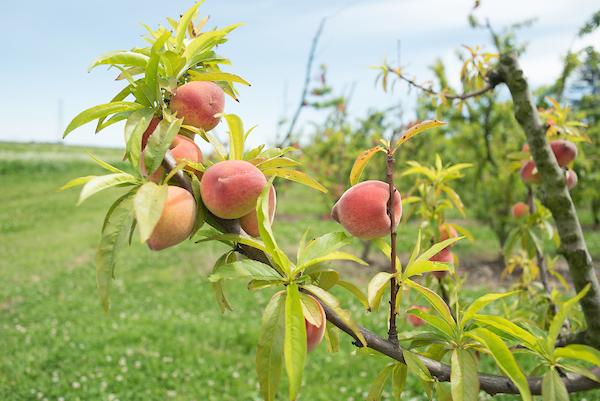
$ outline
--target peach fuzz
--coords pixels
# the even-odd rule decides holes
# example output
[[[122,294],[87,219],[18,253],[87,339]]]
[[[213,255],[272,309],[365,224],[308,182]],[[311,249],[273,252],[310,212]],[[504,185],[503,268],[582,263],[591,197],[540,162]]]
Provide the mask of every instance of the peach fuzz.
[[[158,251],[178,244],[188,238],[192,231],[195,225],[197,209],[194,197],[186,190],[182,188],[174,186],[168,186],[168,193],[161,216],[151,235],[147,241],[147,245],[151,250]]]
[[[388,184],[381,181],[373,180],[368,180],[360,183],[350,188],[345,192],[334,206],[331,214],[332,218],[343,226],[345,230],[355,237],[366,240],[378,238],[389,234],[390,230],[391,222],[387,212],[387,203],[389,199],[389,188]],[[401,218],[402,212],[401,198],[399,192],[395,189],[394,196],[394,221],[396,228]]]
[[[181,86],[176,89],[170,103],[171,110],[175,112],[178,118],[183,118],[186,125],[190,125],[208,131],[214,128],[220,122],[220,117],[215,117],[216,114],[223,113],[224,107],[224,92],[218,85],[213,82],[203,81],[192,81]]]
[[[226,219],[237,219],[255,210],[257,199],[267,182],[263,173],[251,163],[241,160],[225,160],[217,163],[209,167],[204,173],[201,182],[201,196],[205,206],[216,216]]]
[[[254,210],[249,213],[241,217],[239,222],[242,229],[249,235],[255,237],[259,236],[258,222],[256,210]],[[272,223],[274,219],[276,207],[276,191],[272,185],[269,194],[269,221]]]

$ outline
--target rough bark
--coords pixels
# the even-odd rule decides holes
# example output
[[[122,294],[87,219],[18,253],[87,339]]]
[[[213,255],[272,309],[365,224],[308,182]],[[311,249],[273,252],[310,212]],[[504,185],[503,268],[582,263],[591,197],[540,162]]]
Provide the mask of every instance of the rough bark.
[[[566,185],[564,173],[558,165],[547,140],[546,133],[546,128],[542,123],[529,89],[528,82],[515,54],[510,53],[501,56],[496,69],[490,74],[490,78],[497,83],[505,83],[509,90],[513,101],[515,117],[526,134],[531,153],[541,177],[540,196],[542,203],[552,212],[561,241],[560,252],[568,262],[570,274],[576,290],[580,291],[589,285],[590,289],[586,296],[580,301],[588,325],[586,342],[600,349],[600,285],[594,270],[591,256],[588,251],[576,210]]]

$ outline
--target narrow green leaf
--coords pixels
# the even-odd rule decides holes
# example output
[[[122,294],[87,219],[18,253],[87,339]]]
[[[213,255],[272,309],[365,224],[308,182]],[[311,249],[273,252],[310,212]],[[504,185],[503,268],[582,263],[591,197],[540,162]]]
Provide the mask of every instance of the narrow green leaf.
[[[368,303],[371,310],[377,310],[381,301],[381,299],[387,287],[389,282],[393,275],[387,272],[379,272],[371,279],[368,285],[367,290]]]
[[[417,376],[417,377],[425,382],[432,382],[434,381],[428,369],[417,355],[403,348],[403,357],[406,363],[408,370]]]
[[[267,176],[277,176],[289,180],[297,182],[304,185],[322,192],[327,194],[328,190],[317,181],[305,173],[300,171],[283,168],[269,168],[261,171]]]
[[[466,237],[454,237],[437,243],[432,246],[418,257],[417,257],[415,261],[429,260],[430,258],[449,246],[465,238]]]
[[[551,323],[546,340],[547,345],[549,349],[553,349],[559,334],[564,321],[569,315],[572,308],[586,295],[590,288],[590,284],[589,284],[574,297],[559,305],[558,310]]]
[[[269,215],[269,193],[275,179],[272,177],[264,187],[257,200],[256,211],[260,237],[264,243],[269,254],[272,255],[274,261],[286,274],[290,273],[291,262],[283,251],[278,246],[272,230]]]
[[[454,349],[451,358],[451,392],[453,401],[477,401],[479,392],[478,362],[472,352],[464,349]]]
[[[147,172],[150,176],[161,164],[165,154],[175,137],[178,133],[182,123],[182,119],[178,119],[170,123],[165,119],[160,121],[155,130],[149,138],[144,153],[144,161]]]
[[[151,52],[145,71],[145,78],[144,76],[145,83],[148,93],[147,97],[148,97],[152,104],[160,97],[159,80],[158,74],[160,57],[160,51],[170,37],[171,36],[171,32],[165,29],[152,45]]]
[[[115,51],[103,55],[96,59],[88,69],[89,72],[94,68],[100,65],[118,65],[132,67],[136,67],[145,68],[148,62],[149,57],[143,54],[137,52],[127,51]]]
[[[470,304],[462,316],[460,327],[464,327],[468,321],[472,319],[479,311],[487,305],[492,302],[518,293],[520,291],[511,291],[513,292],[501,293],[486,294],[478,298]]]
[[[337,329],[337,327],[326,321],[325,339],[327,347],[327,352],[334,353],[339,351],[339,335]]]
[[[544,374],[542,382],[542,391],[543,401],[569,401],[569,395],[565,386],[558,372],[553,368],[552,368]]]
[[[176,51],[179,52],[181,51],[183,47],[184,41],[188,27],[197,14],[198,7],[203,3],[203,0],[197,2],[184,13],[177,24],[177,27],[175,31],[175,39]]]
[[[423,320],[442,334],[446,336],[446,340],[452,340],[454,337],[454,328],[449,325],[446,321],[441,318],[418,309],[412,308],[414,309],[409,309],[406,313],[416,316]]]
[[[343,260],[357,262],[355,263],[365,266],[369,265],[365,261],[351,254],[345,252],[339,251],[335,251],[328,254],[318,258],[312,259],[301,265],[297,267],[296,271],[302,271],[306,268],[312,265],[329,261]]]
[[[111,207],[105,219],[105,223],[102,232],[101,239],[96,252],[96,278],[98,291],[103,308],[107,313],[110,307],[109,296],[110,283],[114,275],[114,271],[119,251],[127,242],[128,233],[132,223],[133,217],[133,190],[117,200]]]
[[[502,372],[511,379],[520,392],[521,396],[524,401],[533,401],[527,380],[511,352],[503,341],[494,333],[484,328],[477,328],[466,333],[466,335],[476,340],[490,352],[496,363]]]
[[[366,400],[369,401],[380,401],[382,396],[383,391],[386,383],[395,365],[389,365],[384,368],[380,371],[371,385]]]
[[[350,282],[343,280],[338,280],[336,284],[337,285],[345,289],[351,293],[365,308],[365,309],[369,309],[369,305],[367,297],[361,289],[354,284]]]
[[[250,83],[245,80],[239,76],[234,74],[222,72],[205,72],[189,71],[190,79],[193,81],[223,81],[231,83],[239,83],[247,86],[251,86]]]
[[[395,153],[401,145],[409,140],[413,137],[422,132],[429,129],[445,125],[448,123],[437,120],[427,120],[422,122],[421,122],[414,125],[404,132],[403,134],[396,143],[393,152]]]
[[[305,325],[305,321],[300,301],[299,290],[297,284],[289,284],[287,287],[287,293],[285,305],[285,327],[284,356],[286,369],[289,381],[289,396],[290,400],[296,400],[298,394],[302,383],[302,379],[307,351],[307,342]]]
[[[196,242],[222,241],[242,244],[250,246],[266,253],[269,253],[264,244],[260,241],[251,237],[239,234],[234,234],[216,233],[218,234],[211,235]]]
[[[225,295],[222,281],[217,281],[212,283],[211,282],[214,295],[222,313],[225,313],[226,310],[233,310]],[[217,268],[221,265],[227,264],[235,262],[236,258],[234,251],[228,251],[217,260],[214,265],[212,272],[214,273]]]
[[[126,148],[129,159],[132,166],[136,171],[140,169],[140,160],[142,149],[142,137],[144,133],[148,128],[154,115],[154,109],[146,108],[133,112],[129,117],[125,125],[125,136]]]
[[[499,316],[475,314],[472,319],[481,326],[489,326],[501,331],[520,341],[527,347],[535,351],[540,352],[540,350],[537,344],[537,338],[526,330],[507,319]]]
[[[98,118],[105,117],[111,114],[128,111],[134,111],[143,108],[144,106],[138,103],[119,101],[121,102],[113,102],[92,107],[78,114],[69,124],[65,130],[63,137],[64,138],[75,129]]]
[[[140,237],[141,244],[146,242],[152,233],[161,216],[168,193],[168,187],[165,185],[158,185],[152,182],[145,182],[138,190],[134,198],[134,204],[136,220],[139,227]]]
[[[592,347],[586,345],[580,344],[572,344],[566,346],[555,349],[554,354],[555,358],[561,358],[574,359],[590,363],[595,366],[600,367],[600,351]]]
[[[441,316],[451,327],[455,327],[456,324],[449,309],[447,305],[441,297],[427,287],[424,287],[417,283],[411,280],[405,280],[404,282],[407,286],[416,290],[428,301]]]
[[[227,123],[228,127],[229,139],[230,150],[229,157],[230,160],[242,160],[244,151],[244,134],[243,123],[240,117],[234,114],[223,114],[223,117]]]
[[[138,183],[137,179],[131,175],[126,173],[119,173],[115,174],[111,174],[95,177],[89,180],[83,187],[77,204],[79,205],[91,196],[101,191],[115,186],[124,185],[133,185]]]
[[[283,362],[285,330],[286,324],[286,299],[284,291],[280,291],[273,296],[265,309],[263,314],[260,333],[257,345],[256,362],[256,366],[261,395],[265,401],[272,401],[276,399],[277,390],[280,379]]]
[[[361,153],[356,159],[351,170],[350,175],[350,185],[356,185],[359,181],[362,173],[373,156],[379,152],[387,152],[382,146],[376,146]]]
[[[392,394],[395,401],[401,401],[402,397],[402,393],[405,387],[407,374],[407,365],[400,363],[395,363],[392,372]]]
[[[246,278],[257,280],[281,280],[282,278],[272,267],[263,263],[250,259],[244,259],[236,262],[220,265],[219,265],[209,277],[209,282],[216,282],[222,280]]]
[[[324,256],[336,251],[341,248],[350,244],[352,240],[350,236],[343,232],[331,232],[311,240],[305,245],[299,247],[298,250],[297,264],[300,266],[305,264],[311,260],[323,257]]]
[[[97,177],[98,176],[82,176],[84,177],[79,177],[69,181],[60,188],[59,191],[61,191],[74,187],[86,184],[88,182],[93,179]]]

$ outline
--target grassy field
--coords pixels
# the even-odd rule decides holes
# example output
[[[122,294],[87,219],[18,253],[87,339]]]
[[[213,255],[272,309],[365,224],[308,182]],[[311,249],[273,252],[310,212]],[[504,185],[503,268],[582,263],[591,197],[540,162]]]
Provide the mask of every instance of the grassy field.
[[[158,254],[137,243],[127,250],[118,268],[112,294],[113,308],[108,317],[102,312],[96,295],[94,274],[94,254],[104,213],[119,191],[108,191],[75,208],[78,191],[57,192],[57,188],[74,176],[100,173],[99,168],[87,161],[82,148],[67,148],[57,145],[0,144],[0,401],[42,400],[119,400],[124,401],[147,400],[260,400],[253,362],[261,312],[270,296],[270,292],[248,292],[241,283],[226,288],[235,311],[221,316],[205,276],[224,247],[219,245],[186,243]],[[364,400],[371,381],[387,360],[358,354],[347,337],[342,336],[340,355],[328,354],[323,346],[311,354],[306,368],[302,400]],[[281,194],[278,212],[286,216],[275,224],[276,233],[286,249],[293,250],[306,226],[310,226],[315,235],[336,228],[335,223],[315,218],[323,212],[305,190],[291,187]],[[494,256],[498,247],[488,229],[470,223],[479,241],[461,246],[460,253]],[[365,315],[359,304],[340,294],[340,298],[361,323],[381,333],[386,329],[382,312]],[[410,250],[417,229],[410,225],[399,232],[402,249]],[[362,287],[371,271],[349,266],[342,266]],[[93,153],[110,162],[118,162],[122,155],[118,150],[94,149]],[[421,387],[411,378],[405,399],[423,400]],[[599,258],[600,236],[591,232],[587,242],[596,244],[595,253]],[[597,392],[579,395],[571,399],[600,400]],[[467,297],[487,290],[479,286],[469,290]],[[401,329],[404,334],[410,329],[403,323]],[[281,386],[282,400],[286,392]],[[354,252],[361,252],[358,243]]]

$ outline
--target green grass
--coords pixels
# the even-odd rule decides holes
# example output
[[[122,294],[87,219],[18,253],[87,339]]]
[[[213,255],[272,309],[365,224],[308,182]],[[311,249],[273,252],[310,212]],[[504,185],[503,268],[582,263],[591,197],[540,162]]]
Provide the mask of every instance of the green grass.
[[[101,311],[95,288],[94,255],[100,225],[111,200],[117,198],[117,191],[106,191],[76,208],[77,190],[57,192],[57,188],[75,176],[101,173],[98,167],[82,158],[83,149],[54,145],[0,144],[0,357],[0,401],[54,400],[259,400],[254,360],[261,311],[271,294],[267,292],[248,292],[243,284],[233,284],[225,289],[235,310],[222,317],[215,302],[206,276],[213,263],[224,249],[223,245],[186,243],[156,254],[137,242],[127,249],[117,271],[117,278],[112,288],[113,307],[108,317]],[[309,357],[301,400],[363,400],[374,377],[387,361],[361,355],[346,336],[341,336],[340,354],[327,354],[323,345]],[[316,234],[339,228],[334,222],[317,219],[322,210],[309,193],[294,186],[280,193],[279,212],[290,218],[278,220],[274,230],[286,250],[293,251],[306,225]],[[358,303],[338,292],[343,302],[361,323],[382,334],[385,330],[384,311],[366,315]],[[461,252],[488,252],[497,248],[489,231],[472,222],[471,227],[482,241],[464,246]],[[343,265],[342,270],[363,287],[372,271]],[[401,231],[400,240],[403,249],[411,249],[417,228],[410,225]],[[119,150],[91,149],[93,153],[108,161],[118,162],[122,156]],[[424,399],[421,387],[410,379],[406,399]],[[483,287],[469,290],[467,297],[486,291]],[[600,399],[597,395],[589,393],[579,399]],[[405,334],[408,329],[403,323],[400,330]],[[282,382],[281,399],[286,395]]]

